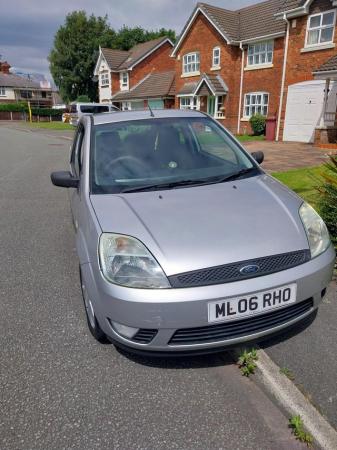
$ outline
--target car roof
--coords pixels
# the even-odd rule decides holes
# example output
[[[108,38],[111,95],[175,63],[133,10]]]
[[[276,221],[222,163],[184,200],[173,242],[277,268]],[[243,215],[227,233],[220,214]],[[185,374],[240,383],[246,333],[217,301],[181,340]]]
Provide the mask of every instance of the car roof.
[[[92,116],[94,120],[94,125],[98,125],[111,123],[135,120],[139,120],[161,118],[170,118],[205,117],[205,114],[201,112],[193,110],[164,109],[157,109],[153,110],[153,115],[152,117],[151,112],[148,108],[147,110],[135,111],[125,111],[107,112],[103,114],[93,114]]]

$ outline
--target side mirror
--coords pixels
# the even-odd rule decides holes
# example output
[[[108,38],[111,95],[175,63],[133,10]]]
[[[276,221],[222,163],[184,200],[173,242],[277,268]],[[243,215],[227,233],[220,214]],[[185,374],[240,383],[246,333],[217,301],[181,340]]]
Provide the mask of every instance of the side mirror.
[[[54,185],[59,187],[72,188],[77,188],[79,184],[79,179],[75,177],[68,171],[59,171],[57,172],[52,172],[51,175],[51,180],[53,184]]]
[[[258,164],[262,164],[262,163],[264,160],[264,153],[262,151],[258,151],[256,152],[252,152],[251,155]]]

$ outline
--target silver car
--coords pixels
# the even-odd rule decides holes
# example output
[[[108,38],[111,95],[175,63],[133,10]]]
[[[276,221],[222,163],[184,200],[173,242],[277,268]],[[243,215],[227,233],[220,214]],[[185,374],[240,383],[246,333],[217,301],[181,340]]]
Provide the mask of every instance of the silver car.
[[[249,156],[235,138],[218,123],[204,113],[193,111],[157,110],[113,113],[84,116],[80,119],[71,153],[71,172],[54,172],[51,176],[54,185],[71,188],[70,197],[79,260],[82,291],[90,332],[101,342],[108,339],[118,346],[159,353],[212,351],[258,339],[297,324],[315,312],[325,293],[332,276],[335,254],[325,224],[317,213],[293,192],[263,171],[259,165],[263,159],[262,151]]]

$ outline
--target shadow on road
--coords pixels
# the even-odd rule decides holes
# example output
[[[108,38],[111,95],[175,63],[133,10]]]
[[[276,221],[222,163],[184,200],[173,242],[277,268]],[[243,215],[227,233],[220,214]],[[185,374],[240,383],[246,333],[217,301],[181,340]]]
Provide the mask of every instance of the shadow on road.
[[[138,364],[144,365],[149,367],[153,367],[169,369],[190,369],[214,367],[233,364],[234,362],[233,358],[229,352],[225,352],[223,351],[215,353],[200,355],[175,355],[161,356],[143,355],[132,353],[126,350],[116,347],[116,349],[121,355]]]

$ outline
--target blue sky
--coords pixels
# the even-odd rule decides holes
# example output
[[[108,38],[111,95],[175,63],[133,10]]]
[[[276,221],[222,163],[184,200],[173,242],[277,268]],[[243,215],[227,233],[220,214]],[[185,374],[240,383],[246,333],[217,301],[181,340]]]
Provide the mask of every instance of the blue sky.
[[[175,29],[179,33],[195,5],[196,0],[95,0],[28,0],[7,0],[2,7],[0,17],[0,55],[14,67],[27,72],[39,72],[44,74],[49,78],[49,74],[47,57],[53,42],[54,35],[58,28],[64,21],[65,15],[74,10],[84,9],[88,14],[103,15],[107,14],[109,22],[113,28],[117,29],[125,24],[129,26],[141,26],[145,28],[154,29],[163,27]],[[209,0],[204,2],[230,9],[236,9],[258,2],[257,0]]]

